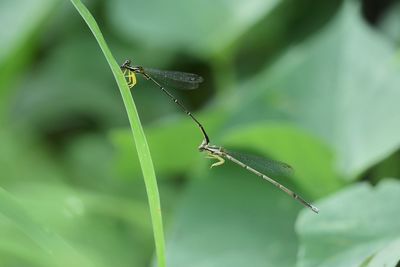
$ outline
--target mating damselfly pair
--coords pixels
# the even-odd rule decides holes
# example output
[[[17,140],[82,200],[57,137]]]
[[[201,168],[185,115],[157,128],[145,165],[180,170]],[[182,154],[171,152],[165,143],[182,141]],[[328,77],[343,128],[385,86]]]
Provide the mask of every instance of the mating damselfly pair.
[[[227,159],[269,182],[299,202],[306,207],[317,213],[319,212],[318,208],[306,201],[301,197],[272,178],[268,176],[271,169],[276,171],[272,172],[276,175],[286,174],[292,168],[284,163],[260,158],[251,156],[247,156],[238,152],[233,152],[217,146],[211,145],[209,137],[204,127],[187,108],[170,93],[163,85],[169,85],[172,87],[180,89],[196,89],[203,80],[201,76],[190,73],[174,71],[165,71],[154,69],[146,68],[139,66],[131,66],[131,61],[127,60],[120,66],[129,87],[132,88],[136,85],[136,74],[142,75],[146,79],[151,81],[158,87],[192,119],[200,129],[204,139],[198,149],[202,152],[206,152],[210,157],[218,161],[210,166],[212,167],[222,165],[226,159]],[[266,174],[263,173],[259,170],[263,170]]]

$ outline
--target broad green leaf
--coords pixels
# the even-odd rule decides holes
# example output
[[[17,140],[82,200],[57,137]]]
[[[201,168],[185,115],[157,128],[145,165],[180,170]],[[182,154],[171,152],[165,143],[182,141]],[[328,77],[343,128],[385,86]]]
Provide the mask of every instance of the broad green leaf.
[[[141,198],[134,199],[127,196],[122,196],[108,192],[102,193],[95,191],[84,190],[59,184],[43,183],[38,182],[34,183],[15,184],[12,190],[24,207],[47,224],[49,228],[54,229],[67,240],[74,247],[78,247],[81,254],[96,260],[98,266],[108,266],[114,264],[120,266],[143,265],[148,259],[152,253],[151,227],[145,195],[141,193]],[[8,227],[1,227],[0,232],[2,236],[6,233],[11,238],[16,237],[15,233],[10,231]],[[115,223],[121,227],[112,227]]]
[[[1,262],[5,263],[7,257],[10,265],[18,263],[23,266],[36,266],[35,263],[50,267],[59,266],[70,266],[71,262],[63,259],[70,257],[71,253],[65,248],[42,241],[54,250],[59,250],[52,256],[44,252],[37,244],[37,240],[30,237],[37,232],[24,234],[30,228],[21,230],[20,224],[30,226],[28,218],[37,218],[41,220],[35,223],[43,226],[47,229],[51,229],[70,246],[79,250],[80,254],[94,261],[96,266],[105,266],[109,259],[108,265],[118,262],[120,266],[129,266],[133,263],[143,265],[151,255],[152,251],[151,231],[148,208],[146,203],[143,182],[132,184],[127,188],[127,182],[116,179],[115,174],[109,171],[108,165],[98,163],[109,160],[98,152],[100,144],[92,145],[97,141],[86,137],[85,142],[91,141],[89,145],[78,139],[74,145],[69,144],[66,162],[59,162],[64,159],[50,156],[42,146],[36,145],[17,134],[12,135],[3,131],[0,135],[0,164],[1,168],[0,183],[13,195],[13,199],[26,211],[26,217],[21,217],[20,223],[6,218],[6,212],[18,212],[13,206],[3,199],[0,205],[10,210],[0,213],[0,235],[3,239],[0,243],[0,254]],[[138,232],[127,239],[127,229]],[[110,227],[110,225],[118,225],[126,227]],[[102,145],[107,147],[105,137]],[[89,266],[85,264],[77,264],[74,266]],[[96,164],[96,170],[92,169],[92,164]],[[54,255],[60,255],[59,259],[54,259]],[[74,186],[68,187],[65,183],[70,183]],[[136,252],[131,252],[134,247]],[[75,146],[79,146],[79,152]]]
[[[260,120],[280,120],[285,119],[295,123],[310,133],[319,137],[332,146],[337,160],[336,166],[344,176],[353,179],[367,168],[396,150],[400,144],[400,127],[398,122],[400,90],[398,90],[400,83],[400,61],[396,60],[394,47],[362,21],[356,1],[346,1],[332,22],[306,42],[292,48],[272,66],[244,85],[241,95],[234,97],[237,104],[231,106],[238,107],[233,115],[231,124],[237,125]]]
[[[29,238],[20,233],[17,229],[8,227],[2,233],[2,238],[0,241],[0,253],[1,261],[4,266],[35,266],[52,267],[56,265],[48,256],[47,254],[42,252],[33,241],[29,242]],[[0,219],[0,225],[1,229],[5,229],[4,225],[7,223],[3,223]]]
[[[7,131],[2,129],[0,132],[0,167],[1,171],[0,180],[1,184],[5,189],[17,182],[38,181],[44,181],[53,182],[62,180],[63,174],[64,174],[54,160],[46,151],[44,147],[30,141],[27,136]]]
[[[174,118],[173,117],[151,125],[146,130],[156,169],[158,174],[185,173],[192,171],[192,167],[196,162],[198,158],[198,148],[203,138],[201,132],[193,121],[185,115]],[[139,166],[137,156],[132,150],[133,143],[127,130],[116,130],[111,132],[110,137],[113,144],[116,148],[116,160],[115,165],[121,175],[130,178],[139,176]],[[212,134],[226,115],[222,112],[215,111],[199,116],[199,119],[203,124],[207,130],[208,134]]]
[[[32,72],[28,72],[20,89],[14,96],[12,108],[10,116],[13,123],[33,127],[41,131],[54,131],[72,125],[72,127],[92,127],[98,125],[102,127],[113,125],[122,125],[127,121],[123,111],[122,102],[119,98],[118,91],[114,88],[111,80],[112,74],[107,72],[106,64],[99,57],[100,49],[93,49],[93,40],[87,37],[75,37],[53,50]]]
[[[221,0],[213,1],[184,1],[180,0],[168,1],[155,0],[132,2],[124,0],[107,2],[107,10],[114,30],[125,38],[134,42],[138,41],[146,46],[160,47],[164,49],[189,52],[206,56],[218,53],[232,45],[234,41],[263,17],[272,11],[281,2],[277,0],[268,0],[234,1]]]
[[[158,174],[167,174],[187,171],[189,166],[193,165],[196,159],[197,153],[197,147],[201,141],[201,136],[200,132],[198,133],[199,139],[197,143],[191,138],[182,138],[182,136],[190,136],[190,134],[197,135],[196,129],[189,122],[182,124],[169,120],[168,126],[152,127],[146,130],[148,137],[149,145],[154,156],[154,163]],[[110,136],[113,143],[116,148],[116,160],[115,165],[118,171],[123,177],[136,178],[140,178],[140,168],[137,156],[132,150],[133,143],[130,139],[129,132],[124,129],[113,131]]]
[[[10,117],[13,123],[34,128],[39,131],[61,131],[76,127],[98,127],[105,128],[126,125],[126,118],[118,91],[113,87],[111,79],[112,74],[107,72],[107,67],[99,56],[100,49],[93,49],[93,41],[88,37],[78,35],[72,37],[46,54],[46,58],[41,61],[35,68],[24,72],[24,77],[20,85],[12,96]],[[163,114],[168,113],[175,108],[158,88],[152,84],[139,77],[137,86],[133,89],[132,94],[137,101],[141,117],[146,121],[157,119]]]
[[[287,163],[294,168],[294,178],[292,182],[296,184],[315,198],[324,196],[341,188],[344,184],[340,179],[334,169],[334,158],[330,149],[308,134],[292,126],[286,124],[270,123],[260,123],[236,129],[234,129],[227,133],[223,140],[228,149],[240,148],[245,151],[248,150],[257,152],[269,158]]]
[[[15,227],[32,239],[32,240],[46,252],[53,263],[53,266],[70,266],[71,264],[75,266],[96,266],[91,261],[84,256],[80,254],[68,244],[58,235],[39,223],[29,215],[25,208],[20,205],[16,199],[3,189],[0,187],[0,215],[4,216],[0,218],[0,219],[5,218],[11,221]],[[68,264],[65,263],[68,258]]]
[[[400,237],[400,209],[398,203],[400,203],[400,181],[388,179],[373,187],[365,183],[355,185],[337,193],[319,202],[320,214],[316,217],[306,213],[301,213],[295,227],[300,237],[300,252],[297,267],[357,267],[367,260],[371,263],[388,261],[393,262],[399,255],[395,249]]]
[[[7,87],[12,80],[11,77],[17,73],[19,68],[23,68],[23,65],[34,48],[40,29],[55,7],[61,1],[57,0],[22,0],[18,1],[6,0],[0,1],[0,103],[4,100],[5,96],[4,92],[8,90]]]
[[[305,39],[309,36],[311,36],[334,16],[341,4],[342,0],[322,1],[296,0],[298,1],[284,1],[269,15],[265,17],[243,35],[238,43],[235,58],[235,67],[240,74],[237,78],[243,81],[263,69],[267,62],[273,62],[281,54],[295,43]],[[227,69],[220,69],[220,75],[225,75]]]
[[[368,263],[367,267],[396,267],[400,261],[400,257],[399,253],[400,249],[400,239],[397,239],[385,247],[380,251],[373,256],[372,260]]]
[[[288,196],[255,175],[232,163],[226,161],[224,165],[211,169],[206,168],[202,176],[192,181],[184,197],[168,234],[167,243],[167,257],[169,266],[182,267],[189,266],[193,267],[248,266],[257,267],[271,266],[290,267],[294,266],[297,249],[297,239],[294,232],[294,221],[301,206]],[[307,209],[306,213],[313,213]]]
[[[49,16],[49,12],[59,0],[22,0],[20,1],[4,0],[0,4],[0,25],[3,25],[0,29],[1,50],[0,53],[0,62],[4,63],[5,59],[15,52],[16,49],[20,49],[33,33],[37,31],[37,27],[42,23],[45,18]],[[8,26],[12,25],[15,30],[11,30]]]
[[[400,43],[400,3],[398,2],[392,4],[394,5],[390,8],[388,10],[381,21],[380,20],[379,26],[381,29],[388,37],[399,45]]]

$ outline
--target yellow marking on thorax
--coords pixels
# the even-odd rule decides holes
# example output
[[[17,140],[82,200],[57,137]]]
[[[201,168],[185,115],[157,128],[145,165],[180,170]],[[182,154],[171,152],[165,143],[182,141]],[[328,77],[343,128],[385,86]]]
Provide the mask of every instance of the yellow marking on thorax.
[[[128,69],[124,69],[123,73],[126,81],[128,85],[128,86],[130,89],[134,87],[135,86],[137,82],[135,73],[132,71]]]

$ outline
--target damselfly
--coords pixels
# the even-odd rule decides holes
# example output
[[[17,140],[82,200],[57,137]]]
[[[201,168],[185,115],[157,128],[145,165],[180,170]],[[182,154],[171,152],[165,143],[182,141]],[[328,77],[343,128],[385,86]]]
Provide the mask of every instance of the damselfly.
[[[229,151],[221,147],[210,145],[208,141],[205,139],[199,147],[199,149],[202,153],[204,151],[208,153],[209,157],[218,160],[210,166],[213,167],[221,165],[226,161],[224,160],[227,159],[233,162],[251,172],[266,180],[271,183],[284,192],[299,202],[306,207],[311,209],[313,212],[318,213],[319,209],[314,206],[295,193],[291,190],[282,185],[275,180],[255,169],[263,170],[272,174],[281,175],[281,174],[285,175],[291,172],[291,167],[285,163],[263,159],[253,156],[246,155],[236,152]]]
[[[180,102],[163,86],[161,84],[169,85],[175,88],[182,89],[186,89],[190,90],[198,88],[199,84],[203,82],[203,78],[198,75],[190,73],[174,71],[165,71],[154,69],[146,68],[139,66],[131,66],[131,60],[126,60],[120,67],[128,84],[129,88],[133,88],[136,83],[136,74],[142,74],[146,79],[151,81],[155,84],[192,119],[197,125],[200,129],[206,141],[209,142],[209,138],[202,124],[196,119],[192,113],[188,111],[184,105]]]

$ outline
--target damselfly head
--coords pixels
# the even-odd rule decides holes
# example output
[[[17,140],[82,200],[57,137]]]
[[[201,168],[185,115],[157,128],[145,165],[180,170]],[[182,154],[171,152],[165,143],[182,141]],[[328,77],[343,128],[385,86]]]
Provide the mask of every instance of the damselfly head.
[[[198,148],[200,152],[207,150],[208,144],[207,140],[205,139],[203,139],[203,140],[199,147]]]
[[[126,68],[131,66],[131,60],[127,59],[129,60],[125,60],[125,62],[119,67],[122,68]]]

